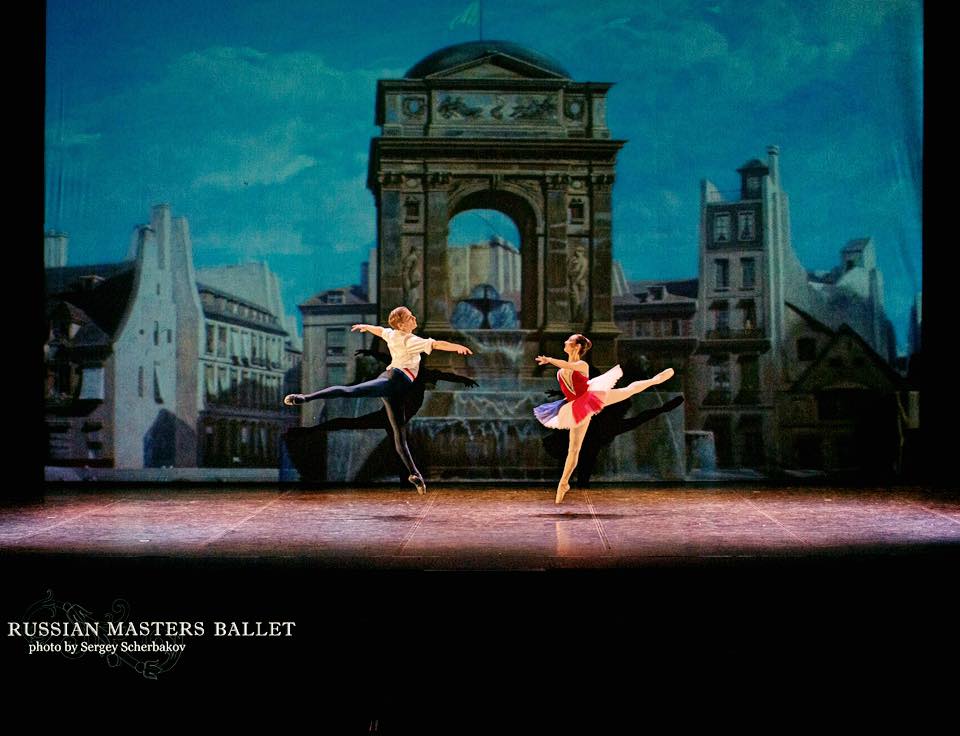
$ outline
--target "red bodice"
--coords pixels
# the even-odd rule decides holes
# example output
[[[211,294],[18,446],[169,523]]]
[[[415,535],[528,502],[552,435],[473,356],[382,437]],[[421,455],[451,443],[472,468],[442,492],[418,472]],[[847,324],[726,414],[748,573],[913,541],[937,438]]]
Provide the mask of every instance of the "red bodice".
[[[576,370],[571,371],[572,388],[563,380],[561,371],[558,369],[557,377],[562,391],[565,397],[568,401],[572,401],[587,392],[588,388],[588,378],[582,373]]]

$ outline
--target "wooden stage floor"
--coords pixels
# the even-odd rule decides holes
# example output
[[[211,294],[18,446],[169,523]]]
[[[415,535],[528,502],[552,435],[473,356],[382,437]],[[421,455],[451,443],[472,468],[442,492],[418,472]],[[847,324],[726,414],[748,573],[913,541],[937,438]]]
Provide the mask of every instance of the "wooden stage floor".
[[[561,505],[555,505],[550,487],[479,488],[459,486],[433,486],[426,495],[396,489],[169,488],[49,491],[42,501],[0,509],[0,552],[106,556],[284,560],[340,567],[432,569],[528,569],[681,565],[718,560],[887,554],[960,546],[960,498],[912,488],[878,489],[811,487],[611,487],[571,491]]]
[[[565,694],[593,702],[590,718],[602,711],[594,697],[650,703],[663,695],[789,693],[846,693],[852,682],[899,688],[960,656],[953,603],[960,555],[960,495],[918,487],[874,488],[745,485],[575,488],[558,507],[550,487],[433,486],[425,496],[395,488],[315,489],[300,487],[49,487],[42,498],[0,507],[0,560],[4,592],[0,607],[5,622],[24,621],[43,599],[80,607],[101,622],[120,611],[133,621],[206,622],[206,634],[186,638],[182,657],[150,685],[129,665],[112,666],[101,656],[28,655],[25,640],[9,635],[0,640],[5,667],[36,692],[132,687],[139,693],[172,693],[308,691],[304,699],[261,702],[299,703],[315,722],[343,717],[321,733],[366,733],[377,717],[379,733],[422,732],[417,725],[440,702],[457,704],[459,716],[442,722],[443,733],[460,733],[458,724],[485,718],[489,733],[532,732],[544,713],[566,718]],[[214,622],[295,622],[292,637],[250,639],[213,636]],[[507,704],[535,721],[532,730],[497,719]]]

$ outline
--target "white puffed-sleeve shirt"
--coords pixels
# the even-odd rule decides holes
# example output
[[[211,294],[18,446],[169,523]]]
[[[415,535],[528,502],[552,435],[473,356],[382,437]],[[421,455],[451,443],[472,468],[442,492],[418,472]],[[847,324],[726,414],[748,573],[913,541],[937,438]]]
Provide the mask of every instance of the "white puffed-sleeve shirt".
[[[431,354],[435,340],[431,338],[422,338],[412,333],[383,327],[382,338],[386,341],[391,357],[391,362],[387,370],[395,368],[403,370],[412,380],[416,378],[419,369],[421,353]]]

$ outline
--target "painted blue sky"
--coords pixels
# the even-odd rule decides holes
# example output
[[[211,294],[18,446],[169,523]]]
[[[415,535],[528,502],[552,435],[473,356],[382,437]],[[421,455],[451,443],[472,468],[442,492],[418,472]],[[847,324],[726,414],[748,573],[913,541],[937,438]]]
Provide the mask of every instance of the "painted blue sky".
[[[198,267],[264,259],[282,278],[288,310],[320,290],[355,282],[375,238],[375,201],[365,185],[369,139],[380,131],[373,125],[376,79],[400,77],[421,58],[444,46],[477,39],[478,27],[451,23],[469,6],[468,0],[424,0],[414,3],[379,0],[167,0],[155,4],[128,0],[47,0],[46,227],[70,233],[70,264],[122,260],[134,225],[147,221],[151,204],[166,202],[189,220]],[[790,196],[793,245],[807,269],[829,269],[839,262],[839,250],[851,237],[873,236],[884,276],[887,309],[903,351],[909,308],[921,285],[922,3],[918,0],[611,0],[593,4],[565,0],[483,0],[483,38],[517,42],[555,58],[578,81],[610,81],[608,123],[614,137],[628,140],[619,157],[614,195],[614,253],[630,279],[685,278],[696,276],[699,180],[707,178],[724,191],[738,188],[736,168],[779,144],[782,180]],[[470,215],[453,223],[451,240],[489,235],[489,222]]]

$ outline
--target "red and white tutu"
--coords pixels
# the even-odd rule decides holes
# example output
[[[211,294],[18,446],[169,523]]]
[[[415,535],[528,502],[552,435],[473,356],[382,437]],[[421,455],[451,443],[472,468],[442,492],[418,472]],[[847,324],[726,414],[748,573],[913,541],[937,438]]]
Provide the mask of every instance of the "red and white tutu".
[[[606,392],[610,390],[623,375],[620,365],[616,365],[606,372],[592,379],[588,379],[584,374],[575,370],[571,371],[572,386],[562,378],[562,371],[558,371],[557,378],[565,398],[535,407],[534,412],[536,417],[544,426],[554,429],[569,429],[582,425],[588,418],[602,410],[606,404]]]

